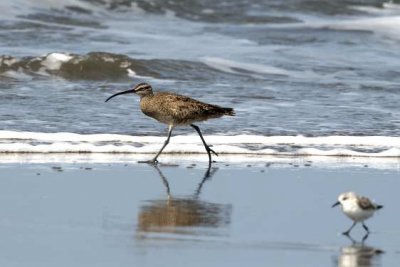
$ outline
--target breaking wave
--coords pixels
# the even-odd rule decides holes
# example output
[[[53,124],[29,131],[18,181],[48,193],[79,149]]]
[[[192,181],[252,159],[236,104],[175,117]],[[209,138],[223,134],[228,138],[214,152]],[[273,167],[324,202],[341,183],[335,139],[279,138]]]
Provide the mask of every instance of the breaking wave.
[[[378,136],[332,136],[316,137],[294,136],[270,136],[248,135],[220,136],[213,135],[205,137],[208,143],[220,154],[255,155],[300,156],[330,156],[353,157],[387,157],[396,158],[400,157],[400,137]],[[97,153],[150,154],[158,152],[166,137],[154,136],[134,136],[111,134],[90,134],[60,133],[48,133],[5,131],[0,131],[0,153]],[[168,154],[195,154],[206,153],[198,135],[179,135],[172,138],[170,143],[163,153]]]
[[[0,76],[17,77],[16,73],[32,75],[57,76],[68,79],[108,80],[112,80],[136,77],[140,77],[145,78],[150,77],[162,79],[174,79],[178,78],[182,80],[189,79],[202,79],[211,74],[215,74],[216,70],[203,63],[183,60],[161,59],[134,59],[125,55],[105,52],[93,52],[83,55],[64,53],[53,53],[37,57],[29,56],[19,58],[7,55],[0,56]]]

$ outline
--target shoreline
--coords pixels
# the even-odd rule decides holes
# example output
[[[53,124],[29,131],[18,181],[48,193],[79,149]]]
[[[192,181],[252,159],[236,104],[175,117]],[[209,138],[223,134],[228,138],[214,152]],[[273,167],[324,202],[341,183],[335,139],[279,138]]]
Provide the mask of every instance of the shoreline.
[[[316,167],[329,168],[352,167],[365,167],[377,169],[381,169],[400,170],[400,158],[384,157],[368,157],[346,156],[303,156],[297,155],[295,156],[273,155],[221,154],[217,157],[213,157],[213,165],[221,167],[228,166],[242,168],[251,166],[264,167],[262,166],[299,167]],[[0,164],[59,164],[63,163],[68,164],[80,163],[85,164],[136,164],[143,165],[140,161],[152,157],[154,154],[106,153],[0,153]],[[165,153],[160,156],[159,165],[180,165],[184,166],[189,165],[195,166],[197,165],[208,166],[208,160],[206,154],[171,154]]]

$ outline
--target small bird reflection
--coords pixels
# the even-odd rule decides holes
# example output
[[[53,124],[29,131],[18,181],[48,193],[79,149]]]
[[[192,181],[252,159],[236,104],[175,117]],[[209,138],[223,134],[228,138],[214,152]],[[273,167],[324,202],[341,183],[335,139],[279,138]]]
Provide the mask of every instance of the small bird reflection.
[[[380,256],[384,251],[364,244],[368,237],[367,233],[359,243],[350,236],[347,236],[351,242],[351,245],[342,247],[339,255],[336,261],[338,267],[363,267],[376,266],[380,266]]]
[[[142,206],[138,218],[138,231],[142,232],[188,234],[192,234],[197,235],[201,234],[214,235],[220,235],[220,231],[208,231],[204,232],[205,229],[217,229],[226,226],[230,224],[232,208],[230,204],[221,204],[202,201],[198,199],[205,183],[210,180],[217,170],[217,168],[211,169],[211,163],[208,168],[193,194],[189,197],[175,198],[171,195],[171,190],[167,179],[160,169],[157,165],[153,166],[157,171],[161,178],[166,189],[167,199],[161,200],[155,200],[149,201],[146,205]]]

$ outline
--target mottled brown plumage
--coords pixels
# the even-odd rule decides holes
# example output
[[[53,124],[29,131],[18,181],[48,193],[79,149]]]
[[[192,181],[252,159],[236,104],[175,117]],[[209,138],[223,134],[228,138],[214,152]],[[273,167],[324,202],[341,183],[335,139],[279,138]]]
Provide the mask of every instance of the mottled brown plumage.
[[[225,108],[215,105],[209,104],[184,96],[168,92],[160,92],[155,94],[143,96],[140,102],[140,107],[143,113],[163,123],[176,126],[181,125],[187,125],[192,123],[220,117],[224,115],[234,115],[232,108]]]
[[[168,137],[163,146],[151,162],[156,163],[158,157],[169,142],[172,131],[175,126],[188,125],[192,126],[198,133],[208,154],[209,159],[209,163],[211,163],[211,152],[217,155],[206,143],[202,135],[199,127],[193,124],[195,122],[203,121],[214,118],[218,118],[224,115],[235,116],[233,108],[227,108],[202,102],[192,98],[168,92],[159,92],[154,94],[150,85],[146,83],[140,83],[132,89],[115,94],[109,97],[105,102],[118,95],[130,93],[136,93],[141,97],[140,104],[140,108],[144,114],[155,119],[160,122],[168,125],[169,127]]]

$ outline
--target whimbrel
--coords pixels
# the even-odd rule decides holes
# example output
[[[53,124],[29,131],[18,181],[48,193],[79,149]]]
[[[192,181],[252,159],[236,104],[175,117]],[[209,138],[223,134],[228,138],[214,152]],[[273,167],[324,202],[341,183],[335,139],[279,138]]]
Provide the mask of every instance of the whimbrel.
[[[132,89],[117,93],[106,99],[106,102],[115,96],[130,93],[134,93],[140,96],[140,107],[142,112],[146,115],[155,119],[160,122],[168,125],[168,136],[160,150],[152,160],[146,162],[156,164],[158,156],[162,153],[163,149],[168,145],[174,127],[178,126],[189,125],[194,128],[200,137],[208,155],[209,160],[209,164],[211,164],[211,152],[217,156],[219,155],[207,145],[198,126],[192,123],[214,118],[218,118],[224,115],[235,116],[233,108],[227,108],[202,102],[189,97],[169,92],[163,92],[153,93],[152,87],[146,83],[141,83],[132,88]]]

